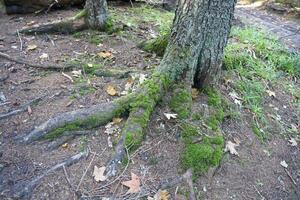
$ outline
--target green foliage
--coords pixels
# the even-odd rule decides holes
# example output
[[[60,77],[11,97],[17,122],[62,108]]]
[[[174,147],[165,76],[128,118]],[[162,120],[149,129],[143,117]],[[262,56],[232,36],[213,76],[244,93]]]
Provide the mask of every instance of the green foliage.
[[[158,55],[159,56],[163,56],[168,44],[170,36],[170,32],[166,32],[168,33],[162,33],[156,38],[152,39],[148,41],[142,42],[139,46],[139,47],[148,52],[154,53]]]
[[[222,136],[216,136],[211,138],[205,136],[200,144],[195,144],[190,142],[186,143],[186,147],[181,157],[181,162],[182,166],[185,170],[188,169],[193,169],[194,176],[198,176],[202,174],[208,170],[210,166],[217,166],[219,163],[222,157],[223,151],[222,151],[224,144],[224,140]],[[188,141],[190,140],[185,140]]]
[[[192,101],[191,92],[187,90],[184,86],[178,85],[174,86],[177,87],[174,91],[170,102],[170,107],[174,112],[178,114],[178,117],[182,119],[185,118],[189,117],[191,111]]]
[[[234,69],[238,70],[241,74],[247,77],[255,76],[263,78],[272,81],[277,77],[277,71],[283,71],[291,75],[298,76],[300,75],[300,54],[288,52],[285,48],[281,46],[275,37],[270,36],[266,37],[266,33],[253,28],[233,28],[231,35],[235,40],[237,42],[232,42],[228,44],[225,50],[225,56],[224,63],[227,69]]]

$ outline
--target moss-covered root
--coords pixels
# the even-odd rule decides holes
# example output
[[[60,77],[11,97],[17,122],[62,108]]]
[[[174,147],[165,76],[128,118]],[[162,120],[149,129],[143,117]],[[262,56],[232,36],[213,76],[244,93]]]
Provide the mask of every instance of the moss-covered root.
[[[161,35],[156,38],[146,41],[145,41],[140,44],[139,45],[140,48],[148,52],[155,53],[159,56],[163,56],[166,48],[167,47],[170,35],[170,33],[166,33]]]
[[[29,143],[35,140],[45,137],[56,137],[66,131],[70,131],[79,130],[83,128],[93,128],[105,124],[110,121],[114,117],[120,115],[128,109],[130,103],[134,97],[134,94],[131,94],[120,98],[114,101],[106,103],[94,105],[86,109],[77,110],[60,114],[50,119],[37,127],[31,132],[27,135],[21,138],[21,143]]]
[[[107,176],[115,176],[117,173],[117,166],[124,158],[126,154],[126,150],[132,150],[138,148],[142,142],[144,138],[144,130],[147,126],[150,119],[152,113],[157,103],[162,97],[164,95],[169,84],[164,76],[156,75],[154,74],[151,79],[145,81],[137,93],[138,94],[135,98],[130,105],[130,113],[125,126],[122,131],[122,138],[117,145],[115,154],[112,158],[108,163],[106,172]]]
[[[191,90],[191,86],[190,85],[180,84],[176,84],[174,87],[173,94],[170,103],[170,108],[177,114],[179,118],[184,119],[184,118],[188,118],[191,112],[192,102]]]
[[[69,33],[79,31],[84,29],[87,28],[87,27],[83,20],[79,22],[79,20],[83,18],[87,15],[87,11],[84,9],[78,13],[74,16],[66,19],[60,20],[55,21],[38,25],[36,25],[28,27],[18,30],[19,33],[31,34],[40,33],[38,34],[45,33],[59,32],[62,33]]]

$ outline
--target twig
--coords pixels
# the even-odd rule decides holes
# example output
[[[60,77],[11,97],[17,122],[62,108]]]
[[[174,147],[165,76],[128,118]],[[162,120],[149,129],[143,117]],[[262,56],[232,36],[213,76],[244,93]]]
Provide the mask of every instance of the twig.
[[[41,96],[26,103],[20,107],[20,108],[7,113],[0,115],[0,120],[3,119],[10,117],[25,111],[29,108],[27,107],[37,103],[45,97],[47,95],[42,95],[44,96]]]
[[[297,183],[296,182],[291,175],[287,169],[286,168],[284,169],[291,180],[296,187],[297,185]]]
[[[71,183],[68,175],[66,170],[65,165],[63,165],[63,169],[65,177],[72,191],[75,191],[72,184]]]
[[[130,162],[130,158],[129,153],[127,148],[125,148],[127,156],[128,161],[124,169],[121,174],[112,181],[108,183],[103,186],[102,186],[99,188],[93,189],[96,190],[100,190],[108,186],[109,186],[115,182],[123,176],[123,175],[126,171],[128,167]]]
[[[17,35],[19,39],[20,43],[20,51],[24,50],[23,49],[23,43],[18,30],[17,31]]]
[[[257,193],[261,196],[262,200],[266,200],[266,199],[256,187],[254,186],[255,189]]]
[[[26,184],[22,183],[20,185],[16,185],[15,189],[13,190],[17,192],[14,195],[15,198],[20,199],[30,199],[31,196],[33,191],[37,185],[41,182],[44,177],[45,177],[49,174],[64,167],[65,166],[70,166],[88,155],[88,151],[84,151],[77,154],[60,163],[55,165],[49,169],[44,172],[40,175],[33,179],[29,182],[25,183]]]
[[[86,174],[92,163],[93,162],[96,155],[96,153],[93,153],[93,155],[92,159],[84,172],[76,188],[76,191],[78,191],[81,184]],[[105,148],[99,156],[100,156],[105,152],[106,148]]]
[[[70,65],[62,66],[55,64],[56,65],[48,64],[40,64],[32,63],[23,59],[24,58],[13,57],[9,55],[2,52],[0,52],[0,57],[1,57],[8,60],[21,64],[24,64],[28,66],[37,68],[46,69],[67,69],[73,66]]]

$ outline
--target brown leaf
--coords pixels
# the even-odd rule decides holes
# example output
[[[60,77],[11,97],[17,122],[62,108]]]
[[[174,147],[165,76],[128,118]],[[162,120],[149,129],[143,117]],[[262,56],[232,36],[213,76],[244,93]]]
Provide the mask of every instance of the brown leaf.
[[[131,172],[131,180],[129,181],[125,181],[121,183],[123,185],[129,188],[129,191],[128,189],[127,194],[134,193],[138,193],[140,190],[140,178],[138,176]]]
[[[93,175],[96,182],[102,181],[100,182],[102,182],[106,180],[107,178],[104,174],[104,173],[106,169],[106,167],[103,167],[105,166],[98,168],[95,164],[94,169]]]
[[[118,94],[114,86],[110,85],[106,88],[106,91],[109,95],[114,96],[116,96]]]
[[[192,93],[192,98],[195,99],[196,99],[199,94],[199,90],[195,89],[197,88],[192,88],[191,95]]]
[[[225,148],[225,152],[229,151],[230,153],[231,154],[239,156],[237,155],[239,155],[235,148],[236,146],[240,146],[239,145],[230,141],[227,141]]]
[[[114,125],[117,124],[118,124],[124,119],[120,118],[113,118],[112,121]]]
[[[108,58],[112,58],[113,56],[111,52],[107,51],[103,51],[98,53],[97,54],[97,55],[105,59]]]
[[[270,97],[276,97],[276,96],[275,92],[274,92],[270,90],[266,90],[266,91]]]
[[[31,44],[27,46],[26,50],[29,51],[35,50],[37,47],[37,45],[33,44]]]
[[[64,143],[62,146],[62,148],[66,148],[65,149],[69,147],[69,144],[68,143]]]

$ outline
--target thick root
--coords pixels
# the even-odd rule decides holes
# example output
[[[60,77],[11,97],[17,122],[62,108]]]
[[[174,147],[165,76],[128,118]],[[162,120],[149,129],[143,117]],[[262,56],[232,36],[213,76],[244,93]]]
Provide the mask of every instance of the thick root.
[[[29,143],[44,137],[46,136],[51,137],[61,134],[66,131],[70,131],[79,130],[83,128],[93,128],[98,126],[103,125],[110,121],[112,118],[121,114],[126,110],[129,104],[133,97],[133,95],[127,95],[109,103],[105,103],[92,106],[88,108],[64,113],[50,119],[34,129],[34,130],[27,135],[21,138],[21,143]]]
[[[168,86],[167,80],[163,76],[155,75],[141,86],[137,96],[135,98],[130,105],[130,113],[124,128],[122,131],[122,137],[117,146],[115,153],[112,158],[108,163],[106,169],[106,175],[109,177],[116,175],[118,166],[124,158],[126,154],[126,148],[130,150],[135,149],[141,144],[144,138],[144,130],[147,126],[150,119],[152,113],[157,103],[162,97],[165,93]]]
[[[58,20],[53,22],[42,24],[37,25],[29,27],[26,27],[17,31],[17,32],[27,34],[31,34],[40,33],[38,34],[45,33],[51,33],[55,32],[64,33],[70,33],[82,30],[88,27],[86,25],[82,20],[82,22],[78,21],[80,19],[86,16],[88,12],[84,9],[77,14],[73,17],[63,20]]]
[[[62,168],[67,166],[71,166],[72,164],[76,163],[83,158],[87,157],[88,155],[88,151],[83,151],[85,152],[81,152],[67,159],[67,160],[55,165],[40,175],[35,178],[25,185],[24,184],[20,185],[17,185],[14,189],[15,192],[13,196],[17,199],[30,199],[32,195],[33,191],[36,187],[37,185],[41,183],[42,179],[51,173]]]

